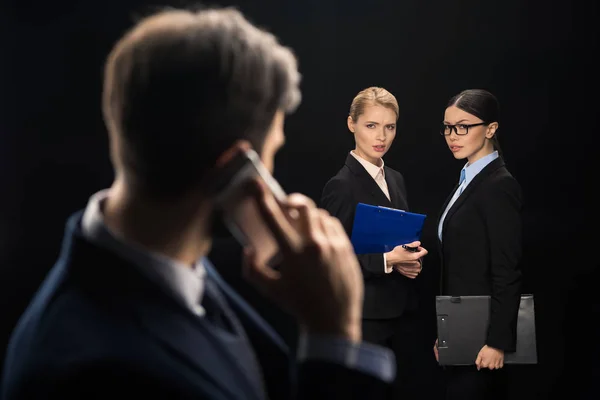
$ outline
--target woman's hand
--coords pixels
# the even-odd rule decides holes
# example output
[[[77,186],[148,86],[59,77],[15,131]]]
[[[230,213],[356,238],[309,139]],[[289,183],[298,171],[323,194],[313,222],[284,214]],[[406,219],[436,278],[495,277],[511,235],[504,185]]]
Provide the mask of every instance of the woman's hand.
[[[489,368],[490,370],[499,369],[503,367],[504,363],[504,351],[491,347],[484,345],[480,351],[475,362],[478,370],[482,368]]]
[[[397,246],[391,251],[385,254],[386,258],[386,262],[388,266],[393,268],[403,275],[411,279],[416,278],[422,269],[421,260],[428,252],[426,249],[420,246],[421,242],[417,241],[407,244],[408,247],[417,248],[417,251],[414,252],[406,250],[403,246]]]
[[[401,262],[393,266],[396,271],[408,278],[412,279],[416,278],[422,269],[422,265],[420,260],[415,261],[407,261]]]

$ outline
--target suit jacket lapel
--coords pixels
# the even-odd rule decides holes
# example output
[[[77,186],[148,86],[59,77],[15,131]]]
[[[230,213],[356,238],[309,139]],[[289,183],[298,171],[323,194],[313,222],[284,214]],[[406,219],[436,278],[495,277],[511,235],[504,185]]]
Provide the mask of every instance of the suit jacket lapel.
[[[89,242],[81,236],[81,232],[76,231],[65,244],[67,266],[71,277],[81,282],[86,291],[117,308],[126,309],[130,312],[132,320],[137,321],[139,326],[162,345],[170,349],[170,353],[175,355],[221,389],[224,393],[230,393],[232,397],[239,396],[241,392],[248,394],[248,398],[260,398],[254,387],[229,351],[219,343],[213,331],[207,326],[207,322],[184,308],[173,298],[164,292],[148,279],[134,266],[115,255]],[[108,289],[112,293],[109,298],[105,294]],[[236,382],[238,387],[231,386],[232,380]]]
[[[374,204],[372,205],[382,205],[388,207],[395,207],[383,192],[379,186],[372,177],[360,163],[350,154],[347,157],[345,165],[352,171],[360,185],[364,188],[364,191],[372,196]],[[390,198],[394,198],[391,193],[389,181],[386,173],[386,181],[388,184],[388,190],[390,190]]]
[[[445,201],[443,205],[438,214],[436,226],[436,232],[438,227],[444,212],[448,206],[454,194],[458,188],[460,184],[456,184],[450,194]],[[446,215],[446,219],[447,221],[447,217]]]
[[[278,350],[288,355],[288,350],[287,346],[283,340],[269,324],[255,311],[250,307],[248,303],[227,284],[208,259],[204,259],[204,265],[207,272],[217,284],[230,303],[231,308],[239,312],[235,314],[241,316],[259,330],[264,335],[269,338],[269,339]]]
[[[384,167],[385,171],[385,176],[386,182],[388,186],[388,190],[390,195],[390,200],[394,208],[403,210],[408,212],[408,206],[405,192],[404,194],[397,182],[392,178],[388,167]]]
[[[287,398],[291,396],[290,388],[294,386],[295,366],[294,358],[290,356],[289,349],[279,334],[237,293],[224,281],[209,260],[205,259],[204,263],[207,273],[219,287],[240,320],[251,343],[260,365],[263,366],[262,371],[265,385],[271,399]]]
[[[240,391],[248,395],[248,398],[260,399],[261,398],[245,373],[238,365],[232,354],[221,344],[217,342],[217,337],[208,326],[206,321],[190,314],[184,318],[171,310],[166,308],[162,310],[157,307],[138,307],[137,312],[141,324],[151,336],[164,346],[170,349],[172,354],[176,354],[183,362],[190,365],[200,374],[220,388],[223,392],[230,393],[233,397],[238,396]],[[232,387],[231,382],[236,382],[237,388]]]
[[[456,212],[476,189],[491,173],[505,165],[503,159],[499,157],[491,162],[476,175],[463,192],[448,211],[443,223],[442,230],[442,236],[443,236],[448,222]],[[442,214],[440,214],[440,219],[450,200],[458,187],[458,185],[456,185],[454,190],[446,202],[442,210]],[[439,218],[438,220],[438,226],[439,224]]]

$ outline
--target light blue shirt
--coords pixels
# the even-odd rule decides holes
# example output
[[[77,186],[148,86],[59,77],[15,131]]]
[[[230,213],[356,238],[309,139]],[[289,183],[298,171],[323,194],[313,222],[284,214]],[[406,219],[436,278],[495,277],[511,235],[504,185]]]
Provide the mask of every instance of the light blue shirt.
[[[441,242],[442,240],[442,229],[445,218],[448,212],[462,193],[470,183],[486,166],[499,157],[498,151],[494,151],[494,152],[483,157],[471,164],[467,163],[461,171],[461,173],[458,187],[445,210],[440,220],[438,227],[438,237]]]
[[[179,302],[200,318],[204,317],[204,310],[201,303],[204,292],[204,283],[206,272],[202,259],[192,267],[157,253],[152,253],[127,241],[109,228],[104,222],[102,204],[109,195],[109,190],[103,190],[91,196],[83,216],[82,225],[83,234],[88,240],[117,254],[129,261]],[[316,359],[339,364],[379,378],[387,382],[392,382],[396,375],[395,355],[391,350],[377,345],[366,343],[354,344],[342,338],[333,336],[307,335],[302,334],[300,338],[297,354],[298,360]]]

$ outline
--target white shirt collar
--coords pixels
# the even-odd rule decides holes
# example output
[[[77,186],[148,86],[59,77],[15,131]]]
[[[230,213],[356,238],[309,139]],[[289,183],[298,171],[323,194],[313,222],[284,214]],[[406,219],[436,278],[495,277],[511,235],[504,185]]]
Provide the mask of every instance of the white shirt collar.
[[[349,152],[366,170],[372,178],[376,180],[380,174],[385,178],[384,163],[383,159],[381,159],[381,166],[377,166],[371,163],[358,155],[353,151]]]
[[[147,277],[166,289],[194,313],[203,315],[204,311],[200,304],[204,289],[204,278],[206,272],[201,260],[192,267],[158,253],[151,252],[128,241],[117,233],[110,230],[104,222],[102,207],[110,193],[109,188],[94,194],[89,200],[82,219],[82,227],[83,235],[89,240],[97,245],[113,252],[130,262],[141,270]]]

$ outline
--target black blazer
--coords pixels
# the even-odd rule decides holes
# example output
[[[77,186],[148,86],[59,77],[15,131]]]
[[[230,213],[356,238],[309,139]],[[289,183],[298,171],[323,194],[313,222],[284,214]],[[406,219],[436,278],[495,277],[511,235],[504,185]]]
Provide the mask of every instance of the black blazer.
[[[491,295],[491,315],[486,345],[509,352],[515,350],[516,342],[516,324],[520,299],[520,293],[522,278],[519,264],[522,253],[522,224],[521,217],[522,197],[520,185],[509,172],[500,157],[489,164],[473,179],[448,212],[444,220],[440,245],[442,263],[441,282],[441,293],[445,295],[459,296],[472,295]],[[457,187],[456,186],[442,208],[440,219]]]
[[[61,255],[14,331],[6,358],[0,398],[4,400],[37,399],[108,399],[113,398],[178,399],[263,400],[263,396],[248,380],[236,357],[226,348],[227,340],[220,340],[219,333],[205,319],[197,317],[145,276],[133,265],[113,253],[95,245],[84,238],[80,228],[81,212],[69,220]],[[362,372],[319,360],[297,363],[276,333],[223,281],[212,267],[206,266],[244,327],[261,366],[266,387],[271,399],[331,399],[339,394],[352,399],[369,399],[381,396],[387,384]]]
[[[344,165],[338,173],[326,183],[322,192],[320,207],[325,209],[340,220],[348,235],[351,236],[356,206],[359,203],[396,208],[408,211],[407,195],[403,177],[400,173],[388,167],[384,167],[385,177],[390,195],[391,202],[385,195],[375,181],[366,170],[350,153]],[[372,319],[384,319],[397,317],[402,315],[406,308],[416,309],[417,298],[414,282],[395,271],[389,274],[385,274],[384,269],[383,254],[358,255],[364,278],[365,287],[363,313],[363,318]]]

